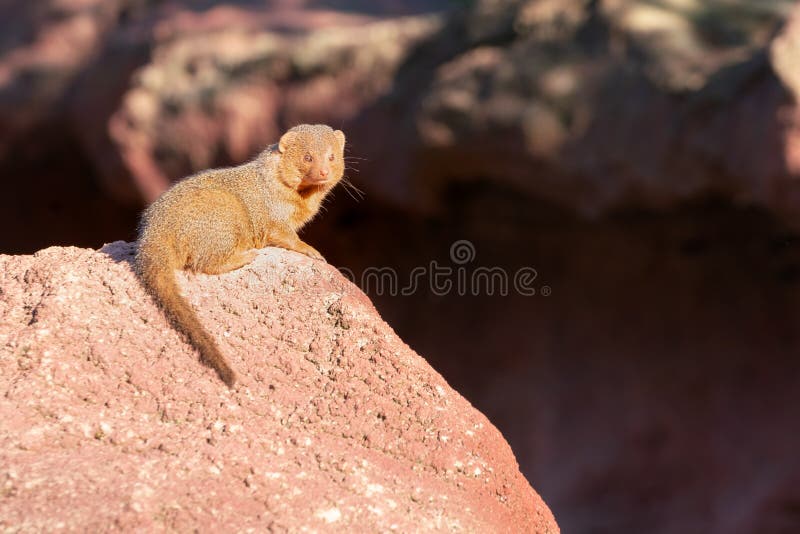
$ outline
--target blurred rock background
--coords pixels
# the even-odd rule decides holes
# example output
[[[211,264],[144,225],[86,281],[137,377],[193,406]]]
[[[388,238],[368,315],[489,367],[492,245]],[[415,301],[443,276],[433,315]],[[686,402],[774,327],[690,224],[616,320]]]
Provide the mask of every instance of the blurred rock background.
[[[433,260],[449,265],[451,243],[468,239],[477,255],[466,267],[536,268],[537,295],[438,296],[426,287],[406,296],[369,294],[396,331],[498,426],[514,449],[523,471],[551,508],[564,532],[796,532],[800,527],[800,359],[800,5],[785,0],[475,0],[302,1],[4,0],[0,4],[0,175],[9,189],[0,198],[0,252],[22,254],[56,243],[95,247],[116,239],[134,240],[137,214],[171,182],[200,169],[243,162],[297,122],[325,122],[347,131],[350,180],[366,194],[359,203],[342,188],[305,235],[332,263],[358,274],[368,267],[391,267],[404,277]]]

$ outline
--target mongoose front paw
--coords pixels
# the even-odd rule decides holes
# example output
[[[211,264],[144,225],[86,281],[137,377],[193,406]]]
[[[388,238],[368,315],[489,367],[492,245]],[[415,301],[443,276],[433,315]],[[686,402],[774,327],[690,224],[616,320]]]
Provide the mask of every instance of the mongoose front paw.
[[[310,245],[308,250],[304,250],[303,253],[313,259],[320,260],[324,262],[326,262],[326,260],[322,254],[312,247],[311,248]]]
[[[289,248],[295,251],[303,254],[313,259],[325,261],[325,259],[320,252],[315,249],[314,247],[303,241],[298,239],[295,243],[292,244]]]

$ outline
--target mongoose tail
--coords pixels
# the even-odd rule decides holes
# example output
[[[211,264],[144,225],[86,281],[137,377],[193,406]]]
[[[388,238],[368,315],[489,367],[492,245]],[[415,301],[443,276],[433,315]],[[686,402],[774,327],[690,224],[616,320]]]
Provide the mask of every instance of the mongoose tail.
[[[137,267],[146,288],[157,300],[173,325],[186,336],[192,345],[199,351],[202,363],[215,370],[224,383],[229,387],[233,387],[237,379],[236,375],[223,356],[214,340],[203,327],[194,311],[186,300],[181,295],[175,277],[173,263],[162,254],[157,254],[151,250],[144,254],[137,254]]]

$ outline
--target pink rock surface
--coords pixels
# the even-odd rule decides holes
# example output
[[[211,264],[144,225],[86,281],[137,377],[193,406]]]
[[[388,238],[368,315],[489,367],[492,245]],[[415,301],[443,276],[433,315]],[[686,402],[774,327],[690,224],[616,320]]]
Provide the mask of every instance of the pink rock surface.
[[[109,528],[157,530],[311,530],[560,532],[548,508],[520,473],[510,448],[494,426],[455,391],[381,320],[369,300],[332,267],[280,249],[265,249],[251,266],[222,276],[178,275],[181,288],[242,378],[236,390],[228,390],[199,360],[140,287],[130,266],[134,245],[118,241],[99,250],[50,247],[31,256],[0,256],[0,527],[33,531]]]

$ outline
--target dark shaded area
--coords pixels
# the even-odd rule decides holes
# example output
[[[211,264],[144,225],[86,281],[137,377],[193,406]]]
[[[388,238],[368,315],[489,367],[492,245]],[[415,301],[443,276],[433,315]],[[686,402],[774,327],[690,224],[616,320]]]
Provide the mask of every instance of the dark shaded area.
[[[800,318],[800,285],[792,273],[800,260],[797,236],[762,210],[740,210],[711,198],[664,214],[624,212],[590,223],[516,193],[476,184],[450,192],[453,209],[444,216],[410,221],[404,214],[367,208],[356,217],[350,212],[315,224],[311,238],[334,263],[351,268],[359,280],[365,268],[393,266],[405,282],[414,268],[433,259],[453,267],[448,249],[455,240],[468,239],[474,244],[477,257],[464,268],[498,266],[509,272],[531,265],[539,272],[535,287],[551,287],[550,296],[438,296],[424,288],[410,296],[370,295],[381,313],[413,348],[426,356],[454,387],[485,412],[512,444],[523,471],[552,508],[564,532],[787,532],[798,525],[790,503],[798,497],[790,482],[800,467],[795,452],[800,443],[791,430],[800,413],[800,365],[791,357],[800,343],[795,325]]]
[[[10,149],[11,158],[5,159],[0,167],[0,175],[6,184],[13,183],[13,194],[5,196],[0,214],[0,225],[4,230],[0,235],[0,249],[5,253],[31,252],[53,245],[70,245],[96,248],[105,243],[120,239],[131,240],[136,238],[135,226],[138,219],[139,209],[110,202],[107,194],[99,185],[95,167],[83,156],[81,148],[73,137],[56,135],[56,140],[48,142],[60,128],[53,124],[51,129],[34,132],[31,138]]]

